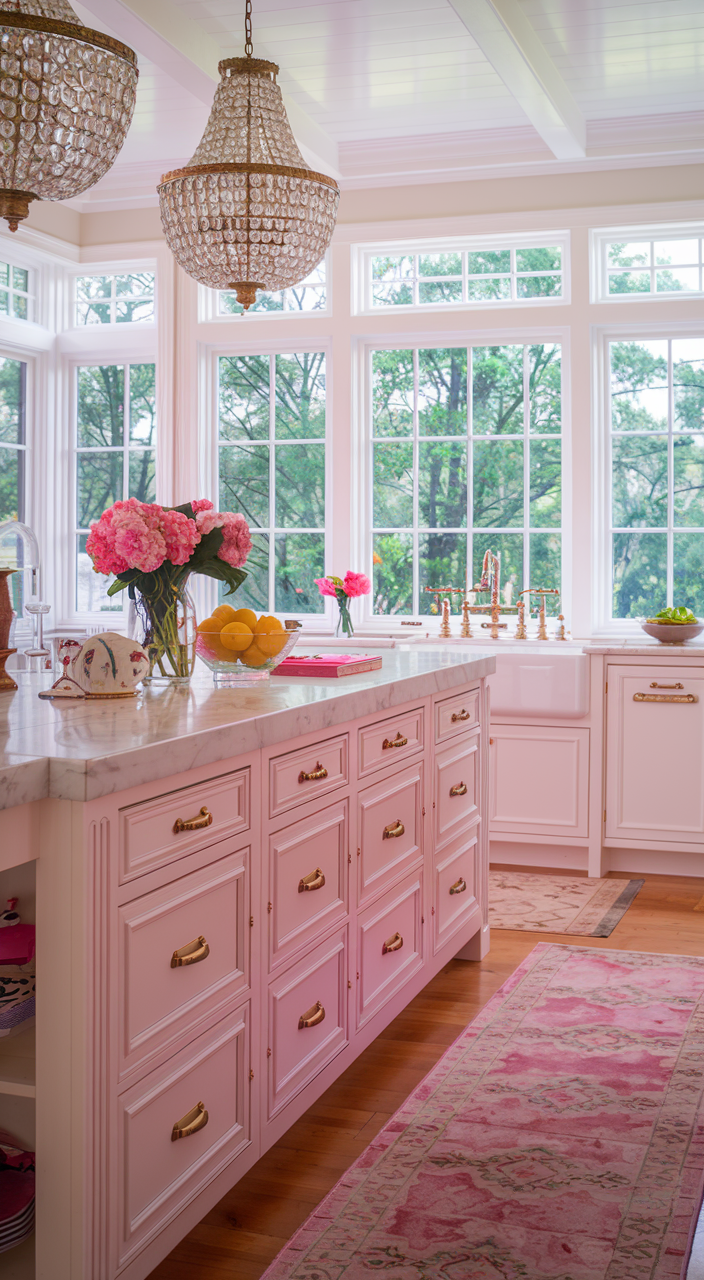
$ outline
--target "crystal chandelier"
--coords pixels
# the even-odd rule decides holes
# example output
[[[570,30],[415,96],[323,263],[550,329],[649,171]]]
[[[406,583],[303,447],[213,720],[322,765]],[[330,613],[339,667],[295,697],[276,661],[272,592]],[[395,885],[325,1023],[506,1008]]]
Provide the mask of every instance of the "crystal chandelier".
[[[133,114],[138,73],[134,52],[108,35],[83,27],[67,0],[0,0],[0,217],[5,217],[13,232],[29,212],[29,202],[38,199],[57,201],[75,197],[96,183],[112,165],[124,141]]]
[[[334,180],[307,167],[293,136],[276,79],[278,65],[252,57],[251,24],[251,0],[246,0],[245,25],[245,57],[222,60],[219,65],[220,81],[203,138],[187,166],[164,175],[158,188],[163,228],[168,245],[181,267],[199,282],[217,290],[233,290],[245,311],[255,302],[257,290],[278,291],[304,279],[324,255],[333,234],[340,190]]]

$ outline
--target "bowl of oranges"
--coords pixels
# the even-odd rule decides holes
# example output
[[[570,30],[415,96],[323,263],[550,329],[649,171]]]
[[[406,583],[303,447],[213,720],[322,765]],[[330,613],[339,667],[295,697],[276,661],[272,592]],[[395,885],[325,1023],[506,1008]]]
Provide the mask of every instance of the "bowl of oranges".
[[[198,624],[196,650],[199,657],[213,673],[214,682],[217,687],[240,687],[268,679],[270,673],[291,651],[298,637],[297,624],[284,624],[272,615],[257,615],[253,610],[246,608],[236,609],[226,603],[217,607],[210,616]]]

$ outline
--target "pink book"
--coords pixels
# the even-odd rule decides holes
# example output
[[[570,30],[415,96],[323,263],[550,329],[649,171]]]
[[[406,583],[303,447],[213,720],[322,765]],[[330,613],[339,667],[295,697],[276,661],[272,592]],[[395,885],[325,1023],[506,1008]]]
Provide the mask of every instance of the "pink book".
[[[270,674],[293,677],[334,678],[380,669],[382,665],[382,656],[366,654],[344,654],[330,653],[325,655],[317,654],[306,656],[301,655],[286,657]]]

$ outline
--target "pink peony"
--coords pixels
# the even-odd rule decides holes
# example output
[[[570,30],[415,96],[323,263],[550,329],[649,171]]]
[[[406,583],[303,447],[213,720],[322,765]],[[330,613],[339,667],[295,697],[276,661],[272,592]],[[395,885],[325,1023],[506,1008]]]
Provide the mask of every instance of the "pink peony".
[[[365,595],[370,593],[371,585],[369,578],[363,574],[348,571],[345,576],[343,583],[343,588],[347,597],[356,597]]]
[[[234,567],[243,567],[252,548],[252,542],[248,525],[242,514],[222,513],[222,522],[223,542],[217,554],[219,558]]]
[[[213,503],[207,499],[193,500],[190,505],[194,513],[195,514],[213,509]]]
[[[334,583],[327,578],[313,580],[318,587],[320,595],[336,597],[336,588]]]

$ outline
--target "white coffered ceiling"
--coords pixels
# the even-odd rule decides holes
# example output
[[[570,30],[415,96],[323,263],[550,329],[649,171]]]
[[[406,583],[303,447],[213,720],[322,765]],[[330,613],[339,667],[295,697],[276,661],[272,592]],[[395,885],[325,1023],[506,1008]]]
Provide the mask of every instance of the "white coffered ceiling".
[[[254,0],[254,51],[281,64],[280,81],[294,132],[309,162],[337,176],[343,188],[699,161],[704,157],[704,6],[701,0],[308,0]],[[156,201],[154,187],[161,173],[188,160],[204,129],[217,77],[217,59],[242,53],[244,0],[81,0],[73,6],[87,25],[109,31],[136,49],[141,66],[136,115],[122,153],[110,173],[73,206],[86,210],[142,206]]]

